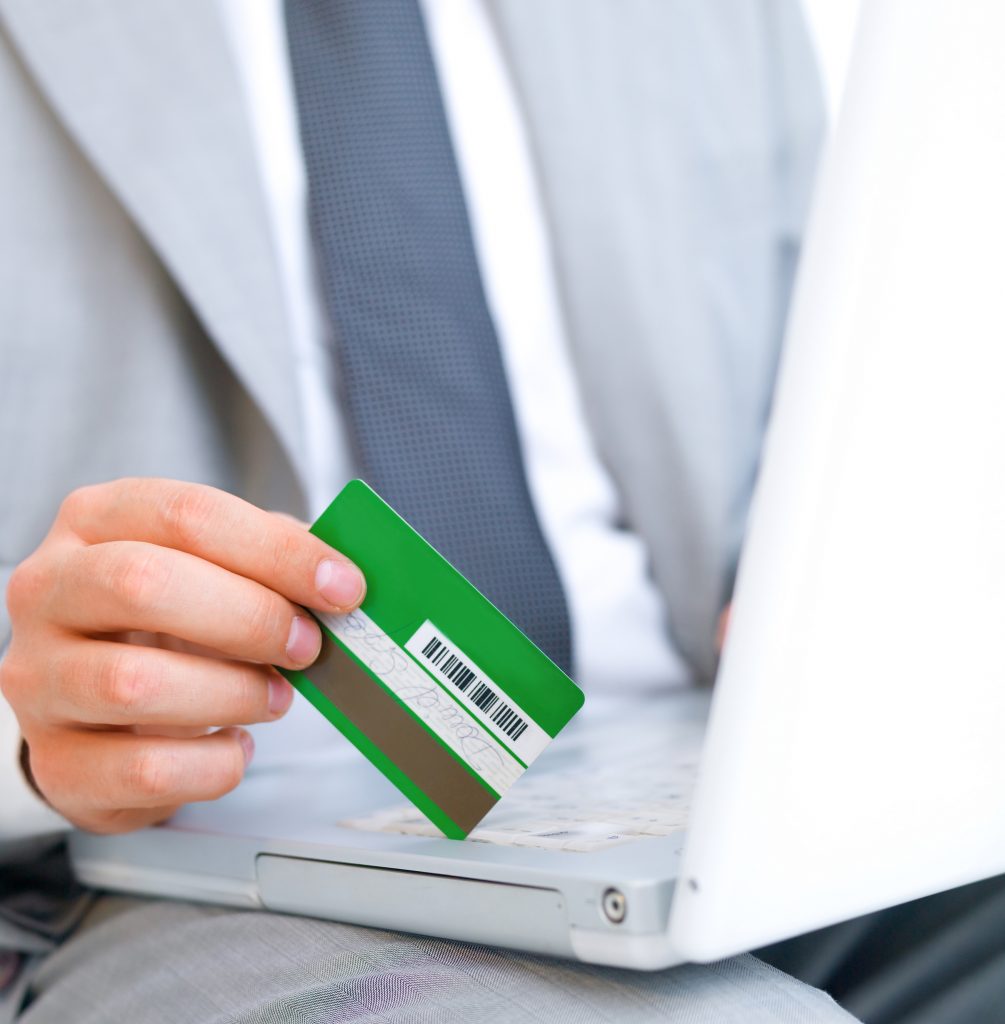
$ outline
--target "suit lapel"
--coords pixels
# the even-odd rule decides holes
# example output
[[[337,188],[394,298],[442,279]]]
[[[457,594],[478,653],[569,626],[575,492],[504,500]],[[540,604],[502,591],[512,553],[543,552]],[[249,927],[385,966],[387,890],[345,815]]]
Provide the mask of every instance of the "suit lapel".
[[[239,83],[214,4],[201,0],[0,0],[0,17],[52,109],[148,239],[230,366],[265,414],[295,466],[304,447],[283,299]]]

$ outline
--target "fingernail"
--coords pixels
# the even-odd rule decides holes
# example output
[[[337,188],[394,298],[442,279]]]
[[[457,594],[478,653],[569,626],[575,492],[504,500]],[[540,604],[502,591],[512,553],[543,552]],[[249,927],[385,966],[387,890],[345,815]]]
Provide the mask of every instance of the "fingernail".
[[[316,573],[316,587],[325,600],[336,607],[345,608],[354,607],[360,603],[365,593],[365,580],[359,569],[349,563],[332,559],[326,559],[319,564]]]
[[[255,747],[254,740],[250,733],[245,730],[239,730],[239,738],[242,748],[246,766],[250,763],[254,755]]]
[[[316,657],[320,650],[321,642],[321,636],[319,628],[313,621],[302,616],[295,616],[292,622],[286,647],[286,654],[291,663],[302,665],[310,664]]]
[[[289,709],[293,699],[293,687],[284,679],[280,677],[271,677],[268,682],[268,707],[271,714],[279,716]]]

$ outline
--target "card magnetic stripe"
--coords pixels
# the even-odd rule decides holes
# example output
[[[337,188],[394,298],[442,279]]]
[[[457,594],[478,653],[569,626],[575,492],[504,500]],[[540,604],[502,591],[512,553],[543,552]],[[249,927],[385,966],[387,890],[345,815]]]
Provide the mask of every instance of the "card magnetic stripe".
[[[451,838],[464,838],[494,805],[498,798],[389,691],[380,686],[345,647],[324,630],[321,653],[310,669],[310,677],[295,672],[283,673],[315,707],[381,770],[383,774]]]

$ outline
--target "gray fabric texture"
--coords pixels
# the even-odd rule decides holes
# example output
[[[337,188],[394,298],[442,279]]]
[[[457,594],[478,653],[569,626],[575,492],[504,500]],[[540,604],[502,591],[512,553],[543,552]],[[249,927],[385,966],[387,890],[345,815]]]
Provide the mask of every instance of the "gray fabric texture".
[[[532,505],[498,340],[486,300],[436,72],[418,1],[286,0],[286,24],[309,187],[309,213],[322,286],[338,358],[341,403],[362,476],[566,672],[571,671],[570,623],[562,586]]]
[[[467,1021],[588,1024],[672,1021],[681,1024],[808,1024],[854,1020],[827,997],[747,955],[708,966],[687,966],[653,974],[584,966],[490,949],[294,917],[176,904],[104,900],[96,909],[96,920],[48,959],[34,977],[28,1007],[19,1024],[96,1024],[100,1022],[234,1024],[377,1022],[384,1024]]]

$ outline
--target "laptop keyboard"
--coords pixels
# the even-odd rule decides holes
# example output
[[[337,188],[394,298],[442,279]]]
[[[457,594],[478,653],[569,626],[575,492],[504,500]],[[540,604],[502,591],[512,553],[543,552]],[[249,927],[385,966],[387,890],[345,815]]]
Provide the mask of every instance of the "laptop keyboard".
[[[641,737],[636,727],[627,735],[606,734],[603,742],[581,743],[569,749],[556,751],[553,760],[548,754],[512,788],[469,836],[468,840],[498,845],[585,853],[637,841],[674,835],[686,827],[691,796],[696,777],[701,729],[664,727]],[[365,816],[341,821],[340,825],[368,831],[435,837],[442,833],[412,805],[397,805]],[[604,761],[588,756],[587,750],[599,751]],[[546,771],[545,758],[555,766]]]

